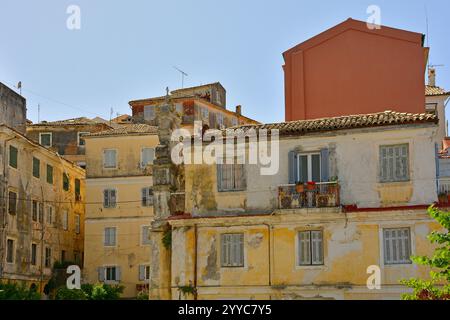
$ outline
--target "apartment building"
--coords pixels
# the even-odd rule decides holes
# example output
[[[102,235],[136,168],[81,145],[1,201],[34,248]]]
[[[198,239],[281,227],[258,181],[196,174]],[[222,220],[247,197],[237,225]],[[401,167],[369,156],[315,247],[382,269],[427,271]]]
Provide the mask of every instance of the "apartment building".
[[[155,156],[155,148],[158,144],[157,128],[146,124],[132,124],[122,127],[92,134],[85,136],[87,169],[86,188],[85,267],[82,280],[91,283],[101,282],[109,284],[118,284],[126,286],[122,297],[129,298],[136,297],[140,291],[148,290],[148,286],[150,263],[150,244],[148,236],[148,232],[153,216],[153,160]]]
[[[1,168],[0,183],[0,280],[21,282],[46,292],[46,285],[52,274],[54,262],[73,262],[83,267],[84,243],[84,225],[85,171],[73,163],[63,158],[53,151],[31,140],[18,131],[5,125],[0,125],[0,164]]]
[[[185,165],[185,214],[172,213],[167,219],[171,232],[171,250],[162,254],[156,269],[171,268],[169,273],[161,274],[153,281],[160,295],[174,299],[324,299],[398,299],[405,290],[398,280],[413,277],[427,278],[429,269],[413,265],[410,259],[410,255],[428,255],[434,250],[425,236],[440,226],[427,215],[426,208],[437,200],[435,144],[439,127],[436,115],[427,113],[415,114],[386,111],[377,113],[270,124],[241,126],[244,132],[279,129],[279,169],[275,175],[261,175],[261,164],[223,164]],[[368,269],[371,265],[380,268],[381,287],[378,291],[367,288]],[[181,294],[179,289],[189,285],[197,291],[195,295]],[[163,260],[168,253],[171,258]]]

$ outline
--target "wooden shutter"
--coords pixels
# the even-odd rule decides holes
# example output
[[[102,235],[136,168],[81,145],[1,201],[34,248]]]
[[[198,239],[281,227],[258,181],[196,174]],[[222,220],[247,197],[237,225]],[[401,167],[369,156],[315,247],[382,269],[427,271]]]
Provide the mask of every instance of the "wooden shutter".
[[[111,189],[110,192],[110,206],[112,207],[116,207],[116,191],[115,189]]]
[[[222,183],[222,164],[217,163],[219,164],[216,165],[217,175],[217,187],[218,191],[222,191],[223,190]]]
[[[104,203],[103,204],[105,208],[109,207],[109,193],[107,189],[103,191],[104,195],[104,201],[103,201]]]
[[[320,153],[321,163],[321,182],[328,182],[329,180],[329,151],[326,147],[325,149],[321,149]]]
[[[297,157],[297,153],[294,151],[289,151],[288,156],[288,178],[289,184],[295,184],[297,181],[298,177],[297,168],[298,170]]]
[[[98,275],[98,279],[100,282],[104,282],[105,280],[105,269],[104,267],[100,267],[98,268],[97,269]]]
[[[146,280],[145,276],[146,266],[144,265],[139,265],[139,280],[142,281]]]
[[[312,258],[311,260],[313,265],[322,265],[323,263],[323,235],[322,231],[311,231],[311,245],[312,251],[311,249]]]
[[[310,233],[309,231],[305,231],[303,232],[299,232],[299,246],[298,244],[299,250],[299,264],[302,265],[310,265],[311,263],[311,254],[310,237]]]

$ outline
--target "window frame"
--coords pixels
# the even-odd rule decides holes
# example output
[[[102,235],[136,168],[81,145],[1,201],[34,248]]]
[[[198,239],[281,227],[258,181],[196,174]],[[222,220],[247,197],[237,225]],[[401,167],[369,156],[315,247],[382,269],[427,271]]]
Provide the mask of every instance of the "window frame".
[[[120,271],[119,272],[120,267],[117,265],[106,265],[104,266],[103,267],[104,277],[104,281],[102,281],[106,284],[111,283],[119,283],[120,281],[120,277],[118,276]],[[108,279],[108,269],[114,269],[114,271],[115,279]]]
[[[54,167],[52,165],[48,164],[46,166],[46,182],[49,184],[53,185],[54,183]],[[51,169],[51,170],[48,169],[52,168]],[[49,174],[50,172],[50,175]],[[50,180],[49,178],[50,177]]]
[[[325,247],[324,230],[320,229],[309,229],[307,230],[297,230],[296,235],[296,267],[300,268],[317,267],[323,267],[325,264]],[[301,258],[301,240],[300,233],[309,233],[309,263],[302,263]],[[321,236],[321,253],[320,257],[321,263],[314,263],[313,258],[314,254],[313,251],[315,251],[313,244],[313,238],[312,236],[313,232],[320,232]]]
[[[19,155],[19,151],[18,148],[13,145],[9,145],[8,154],[8,165],[9,167],[14,169],[18,169],[18,165],[19,159],[18,160]],[[15,166],[12,162],[12,159],[14,158],[11,157],[13,149],[14,151],[15,149]]]
[[[81,216],[80,214],[76,214],[74,215],[75,223],[75,232],[76,234],[80,234],[81,232]]]
[[[143,169],[147,167],[148,165],[152,165],[155,159],[156,151],[154,147],[142,147],[141,150],[140,161],[140,165],[141,169]],[[144,164],[144,149],[148,149],[153,150],[153,157],[151,161],[150,161],[146,164]]]
[[[52,205],[47,205],[46,208],[47,208],[46,213],[46,218],[45,220],[46,224],[52,226],[54,222],[54,211],[55,213],[54,206]],[[50,216],[50,220],[49,218]],[[49,210],[50,209],[52,210]]]
[[[383,262],[383,266],[389,267],[396,266],[412,265],[412,260],[409,258],[414,255],[415,244],[413,234],[413,226],[391,226],[388,225],[380,227],[380,238],[382,251],[381,252],[381,261]],[[409,240],[408,238],[409,246],[409,256],[408,260],[403,260],[399,262],[387,262],[386,257],[387,257],[386,246],[385,231],[390,230],[403,230],[407,229],[409,234]]]
[[[246,262],[245,255],[246,257],[245,238],[245,232],[229,232],[225,233],[220,233],[220,268],[245,268]],[[241,237],[238,240],[241,247],[240,251],[242,260],[235,263],[231,259],[232,254],[228,257],[230,261],[225,260],[224,252],[224,238],[228,236],[233,236],[232,240],[229,245],[231,246],[230,253],[234,245],[232,241],[236,241],[237,236]]]
[[[319,162],[319,181],[316,181],[316,183],[320,183],[322,179],[322,159],[320,151],[316,151],[314,152],[303,152],[297,153],[296,163],[297,169],[297,174],[296,181],[300,181],[304,183],[311,182],[313,181],[313,171],[312,166],[313,168],[312,162],[313,164],[312,157],[314,156],[318,156]],[[301,172],[300,167],[301,159],[302,155],[307,157],[307,177],[306,181],[302,181],[301,176]]]
[[[39,144],[45,147],[52,147],[53,145],[53,133],[51,132],[43,132],[39,133]],[[45,135],[49,135],[50,137],[50,145],[46,145],[42,144],[42,136]]]
[[[68,231],[69,229],[69,210],[65,209],[63,209],[62,214],[62,227],[64,231]]]
[[[245,163],[239,163],[235,157],[233,164],[225,164],[226,160],[222,158],[222,161],[218,161],[216,165],[216,173],[217,181],[216,185],[217,189],[217,192],[241,192],[247,190],[247,168]],[[232,166],[230,170],[231,170],[232,188],[225,188],[223,185],[223,180],[224,166]],[[241,166],[241,178],[240,185],[241,186],[237,187],[236,182],[236,166]]]
[[[151,240],[149,238],[145,239],[145,234],[144,229],[147,229],[147,236],[149,236],[150,232],[150,225],[141,225],[141,246],[147,246],[151,244]]]
[[[118,242],[117,239],[117,230],[118,230],[117,226],[111,226],[107,227],[104,227],[103,236],[103,247],[106,247],[111,248],[116,247]],[[107,230],[114,230],[114,243],[112,244],[107,243],[107,239],[109,241],[111,236],[109,234],[108,239],[107,236],[106,237]]]
[[[113,170],[118,168],[118,150],[114,148],[110,148],[106,149],[103,149],[103,169],[108,170]],[[109,151],[113,151],[115,155],[114,158],[114,166],[106,166],[106,153]]]
[[[63,189],[65,192],[69,192],[70,190],[70,178],[69,174],[68,174],[65,172],[63,172],[62,177],[62,183]],[[66,180],[67,182],[67,188],[66,185]]]
[[[411,180],[410,163],[410,143],[406,142],[407,143],[402,143],[383,145],[379,145],[378,151],[379,163],[378,161],[379,168],[378,179],[379,183],[390,183],[403,182],[407,182]],[[406,146],[406,175],[404,178],[400,177],[400,178],[395,176],[396,167],[395,148],[400,148]],[[382,151],[385,147],[386,149],[390,148],[394,148],[393,151],[394,155],[393,156],[393,163],[394,167],[392,168],[393,174],[392,180],[389,177],[383,178],[383,162]],[[389,172],[389,167],[388,163],[387,166],[386,171]]]
[[[86,143],[84,139],[81,138],[81,135],[87,135],[91,133],[89,132],[79,131],[81,132],[77,132],[77,146],[80,147],[85,147]],[[84,144],[80,144],[80,141],[84,141]]]
[[[151,187],[145,187],[141,188],[141,206],[146,208],[151,207],[153,206],[154,202],[154,197],[153,188]],[[144,199],[144,189],[146,193]]]
[[[37,179],[40,179],[40,171],[41,163],[40,159],[34,156],[32,158],[32,176]],[[37,174],[36,176],[35,168],[37,168]],[[37,164],[37,167],[34,166]]]
[[[107,189],[103,189],[103,208],[108,209],[113,209],[117,207],[118,197],[118,192],[116,188],[105,188]],[[111,191],[114,191],[115,196],[115,200],[113,205],[111,205]],[[106,205],[105,198],[105,194],[106,190],[108,193],[108,205]]]
[[[11,264],[9,265],[15,264],[16,252],[16,240],[8,237],[6,241],[6,251],[5,258],[6,264]],[[11,241],[12,245],[11,252],[10,249],[9,244]],[[8,258],[10,257],[11,259]]]
[[[18,192],[15,190],[9,189],[8,192],[8,214],[15,215],[17,214],[18,204]],[[13,193],[15,194],[14,208],[14,212],[11,212],[10,207],[11,209],[11,199],[10,194]]]
[[[35,266],[37,266],[38,248],[38,244],[33,242],[31,243],[30,258],[30,265]],[[34,252],[33,253],[33,248],[35,248]]]
[[[44,252],[44,268],[51,268],[52,266],[52,248],[48,246],[46,246]]]

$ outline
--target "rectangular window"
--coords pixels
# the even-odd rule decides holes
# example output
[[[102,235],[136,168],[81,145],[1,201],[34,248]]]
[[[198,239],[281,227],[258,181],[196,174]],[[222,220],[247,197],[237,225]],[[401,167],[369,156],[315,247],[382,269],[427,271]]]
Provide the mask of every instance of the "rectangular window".
[[[12,191],[9,191],[8,194],[8,213],[11,214],[16,214],[17,210],[17,193]]]
[[[146,226],[142,226],[142,245],[148,245],[150,244],[149,233],[150,226],[148,225]]]
[[[409,181],[409,155],[408,144],[401,144],[403,145],[380,146],[380,182],[390,182]]]
[[[76,201],[80,201],[81,199],[81,188],[80,181],[79,179],[75,179],[75,199]]]
[[[91,134],[88,132],[78,132],[78,136],[77,134],[78,140],[78,146],[85,146],[85,140],[83,138],[84,134],[85,135]]]
[[[113,149],[107,149],[103,151],[103,164],[104,168],[116,168],[117,166],[117,158],[116,160],[117,155],[117,151]]]
[[[221,234],[221,267],[244,267],[244,233],[237,233],[235,234]]]
[[[224,164],[217,164],[217,176],[218,191],[240,191],[246,189],[246,184],[245,169],[244,164],[238,164],[236,163],[232,164],[228,164],[222,163]]]
[[[75,214],[75,230],[76,234],[79,234],[80,232],[80,216],[79,214]]]
[[[32,221],[37,222],[38,220],[38,210],[39,210],[38,206],[38,202],[36,200],[32,200]]]
[[[33,170],[33,176],[37,178],[41,177],[40,176],[40,160],[34,157],[33,156],[33,161],[32,166],[33,164],[32,172]]]
[[[38,214],[38,219],[40,223],[43,223],[44,221],[44,208],[43,203],[39,203],[38,209],[39,207]]]
[[[52,184],[53,184],[53,166],[52,166],[48,164],[47,165],[47,169],[46,174],[47,172],[47,179],[46,177],[47,183]]]
[[[67,210],[64,210],[63,213],[62,218],[62,222],[63,230],[68,230],[68,225],[69,215]]]
[[[312,153],[310,154],[299,154],[297,158],[297,163],[298,171],[297,169],[298,174],[297,181],[306,183],[307,182],[321,182],[321,172],[320,153]]]
[[[43,146],[47,147],[51,147],[52,145],[52,133],[40,133],[39,136],[39,143]]]
[[[139,280],[142,281],[149,280],[150,278],[150,265],[140,265],[139,268]]]
[[[103,192],[104,199],[103,204],[104,208],[112,208],[116,207],[116,190],[114,189],[105,189]]]
[[[70,185],[70,180],[68,174],[64,172],[63,175],[63,190],[65,191],[69,191]]]
[[[47,206],[47,213],[46,222],[48,225],[52,225],[53,223],[53,213],[54,211],[53,206]]]
[[[52,253],[51,248],[47,247],[45,249],[45,266],[46,268],[50,268],[51,267],[52,259]]]
[[[298,263],[300,266],[305,265],[323,265],[323,231],[303,231],[298,233]]]
[[[114,266],[107,266],[109,267],[105,267],[105,281],[119,281],[118,271],[118,267]]]
[[[141,167],[144,168],[150,164],[153,164],[154,159],[155,155],[155,149],[153,148],[142,148],[141,153]]]
[[[410,258],[411,254],[411,245],[410,228],[396,228],[394,229],[383,229],[384,255],[385,264],[410,264],[411,262]]]
[[[116,244],[116,228],[114,227],[108,227],[104,229],[104,246],[115,246]]]
[[[151,105],[147,105],[149,106],[144,106],[144,120],[149,121],[153,120],[155,117],[155,107]]]
[[[11,145],[9,147],[9,166],[17,169],[18,159],[18,149]]]
[[[37,244],[35,244],[33,243],[31,247],[31,265],[36,265],[37,263]]]
[[[145,207],[152,206],[153,204],[153,193],[152,188],[148,187],[144,188],[142,188],[141,192],[142,206]]]
[[[7,242],[6,262],[9,263],[14,263],[14,240],[10,239],[8,239]]]

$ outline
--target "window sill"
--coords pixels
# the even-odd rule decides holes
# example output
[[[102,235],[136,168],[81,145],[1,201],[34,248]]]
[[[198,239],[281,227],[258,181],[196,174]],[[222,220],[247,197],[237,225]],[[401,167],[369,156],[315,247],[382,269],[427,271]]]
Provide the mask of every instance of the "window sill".
[[[328,269],[329,268],[325,265],[296,265],[295,268],[295,270],[314,270],[327,271]]]

